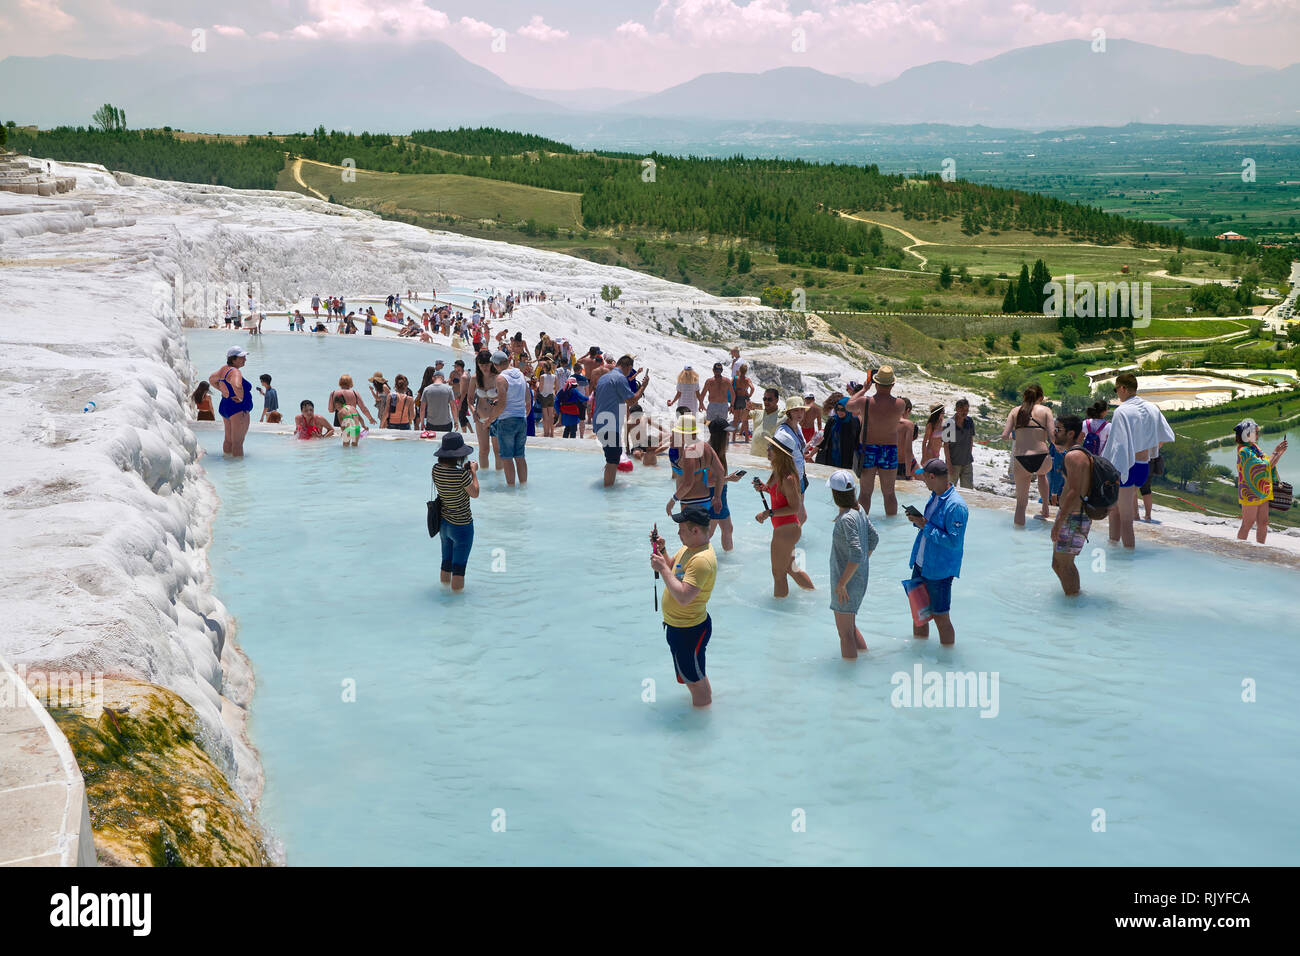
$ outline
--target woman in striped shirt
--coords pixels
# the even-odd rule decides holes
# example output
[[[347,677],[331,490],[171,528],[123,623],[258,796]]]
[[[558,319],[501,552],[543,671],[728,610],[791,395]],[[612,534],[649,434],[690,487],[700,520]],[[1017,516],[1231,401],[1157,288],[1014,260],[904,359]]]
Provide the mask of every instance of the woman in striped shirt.
[[[464,589],[466,568],[474,537],[474,528],[469,498],[478,498],[480,489],[477,473],[477,463],[466,459],[474,450],[467,445],[459,432],[452,431],[445,434],[435,454],[438,462],[432,468],[432,478],[442,504],[440,535],[442,551],[440,578],[442,584],[450,584],[454,592]]]

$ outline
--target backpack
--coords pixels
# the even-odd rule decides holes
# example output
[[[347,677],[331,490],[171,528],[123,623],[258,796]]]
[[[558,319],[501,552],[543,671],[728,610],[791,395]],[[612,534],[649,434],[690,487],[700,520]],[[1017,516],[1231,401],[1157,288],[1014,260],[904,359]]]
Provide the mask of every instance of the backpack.
[[[1084,498],[1083,503],[1086,507],[1096,509],[1108,509],[1117,502],[1121,483],[1119,474],[1114,464],[1090,451],[1084,446],[1074,446],[1088,453],[1091,463],[1091,481],[1088,494]]]
[[[1103,420],[1099,429],[1095,433],[1089,425],[1085,424],[1085,436],[1082,445],[1083,449],[1089,452],[1093,456],[1098,456],[1101,452],[1101,440],[1100,433],[1105,427],[1105,423]]]

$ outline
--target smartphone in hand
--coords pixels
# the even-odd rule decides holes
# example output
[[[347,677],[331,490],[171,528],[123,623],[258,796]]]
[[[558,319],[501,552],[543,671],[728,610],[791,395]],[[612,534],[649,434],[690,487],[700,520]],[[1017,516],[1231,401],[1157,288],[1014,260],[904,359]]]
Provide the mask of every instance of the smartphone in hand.
[[[905,513],[910,517],[923,517],[923,513],[910,504],[904,507]]]

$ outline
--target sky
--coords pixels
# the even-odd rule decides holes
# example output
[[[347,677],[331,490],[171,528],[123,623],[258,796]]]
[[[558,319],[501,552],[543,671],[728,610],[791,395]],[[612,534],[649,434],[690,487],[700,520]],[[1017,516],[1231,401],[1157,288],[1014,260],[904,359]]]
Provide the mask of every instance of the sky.
[[[163,50],[189,50],[199,29],[208,52],[220,54],[223,47],[271,57],[285,50],[318,45],[323,56],[355,44],[415,45],[437,39],[516,86],[550,89],[603,88],[656,92],[709,71],[757,72],[781,66],[805,66],[874,83],[891,79],[907,68],[939,60],[971,63],[1012,49],[1066,39],[1123,38],[1193,53],[1206,53],[1249,64],[1282,67],[1300,60],[1300,0],[689,0],[221,0],[0,0],[0,57],[58,55],[104,58]]]

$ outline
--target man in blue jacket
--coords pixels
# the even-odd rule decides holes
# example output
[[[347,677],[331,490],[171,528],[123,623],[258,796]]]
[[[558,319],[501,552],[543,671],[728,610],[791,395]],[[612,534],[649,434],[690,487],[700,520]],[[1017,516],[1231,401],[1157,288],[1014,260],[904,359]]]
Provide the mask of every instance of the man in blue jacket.
[[[967,505],[955,487],[950,484],[947,464],[941,459],[932,459],[924,466],[923,481],[932,494],[923,513],[909,512],[907,517],[919,530],[908,561],[913,569],[912,580],[923,580],[930,597],[930,607],[939,632],[941,644],[952,645],[955,641],[955,632],[950,619],[951,591],[954,578],[959,576],[969,513]],[[914,637],[929,638],[929,622],[914,627]]]

